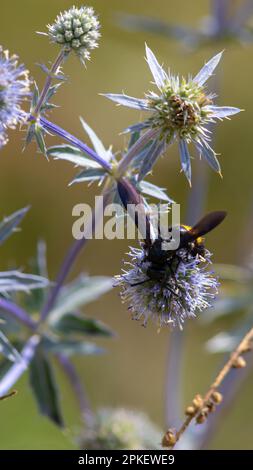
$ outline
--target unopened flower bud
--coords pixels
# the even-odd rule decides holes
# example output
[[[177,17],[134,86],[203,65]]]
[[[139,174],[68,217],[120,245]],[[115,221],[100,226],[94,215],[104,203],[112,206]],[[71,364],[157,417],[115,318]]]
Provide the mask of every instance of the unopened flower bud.
[[[185,414],[188,416],[194,416],[196,411],[195,407],[191,406],[188,406],[185,411]]]
[[[193,407],[194,405],[195,409],[199,409],[202,408],[203,404],[203,399],[200,394],[197,394],[194,398],[192,404],[193,402]]]
[[[196,423],[198,424],[202,424],[206,421],[207,417],[206,414],[201,413],[201,414],[198,415],[196,419]]]
[[[220,392],[216,391],[214,392],[213,392],[212,396],[212,400],[213,400],[215,404],[220,404],[222,402],[223,398],[222,394]]]
[[[173,447],[176,443],[176,437],[175,432],[171,429],[169,429],[164,436],[162,440],[162,446],[165,447]]]
[[[77,54],[83,64],[84,62],[90,58],[90,51],[98,46],[97,40],[100,36],[99,30],[100,24],[95,15],[93,8],[83,7],[79,8],[73,7],[68,10],[60,14],[52,25],[48,25],[48,35],[53,43],[57,43],[64,47],[67,54],[73,50]]]
[[[240,356],[234,360],[233,365],[234,368],[242,368],[246,367],[246,363],[245,359],[241,356]]]

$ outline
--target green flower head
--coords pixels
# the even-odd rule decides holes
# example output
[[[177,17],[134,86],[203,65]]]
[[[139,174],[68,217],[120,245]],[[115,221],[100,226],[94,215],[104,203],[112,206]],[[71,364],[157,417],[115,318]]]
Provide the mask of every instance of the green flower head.
[[[84,6],[79,8],[74,6],[60,14],[52,25],[48,25],[48,35],[52,42],[56,43],[63,47],[67,54],[72,51],[75,52],[84,65],[85,61],[90,59],[90,51],[97,47],[98,47],[98,40],[100,36],[100,24],[94,12],[93,8]]]

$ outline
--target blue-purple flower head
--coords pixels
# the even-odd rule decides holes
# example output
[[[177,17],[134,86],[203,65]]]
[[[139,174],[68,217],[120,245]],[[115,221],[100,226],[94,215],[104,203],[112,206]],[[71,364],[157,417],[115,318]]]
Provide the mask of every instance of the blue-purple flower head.
[[[142,450],[161,449],[161,433],[158,428],[154,425],[144,413],[134,411],[121,408],[102,408],[97,411],[93,424],[86,427],[85,431],[79,440],[80,447],[93,450],[127,450],[144,449]]]
[[[178,141],[182,168],[189,182],[191,182],[191,159],[188,144],[193,143],[199,155],[204,157],[215,172],[222,173],[216,154],[210,145],[210,130],[207,126],[217,120],[222,120],[240,112],[238,108],[226,106],[222,107],[216,106],[213,102],[215,95],[207,92],[205,85],[207,80],[213,73],[221,58],[222,53],[217,54],[206,64],[195,77],[181,78],[167,73],[159,63],[151,50],[146,45],[146,59],[159,92],[151,91],[145,95],[145,99],[137,99],[126,95],[108,94],[106,96],[119,104],[149,113],[145,121],[128,128],[129,132],[138,131],[145,132],[150,129],[157,130],[152,135],[153,142],[151,147],[147,150],[147,154],[140,169],[141,177],[145,177],[146,169],[150,170],[160,154],[164,153],[169,145],[176,139]]]
[[[148,273],[151,263],[146,260],[146,255],[145,251],[142,247],[139,249],[135,248],[131,248],[129,254],[131,261],[126,263],[127,269],[123,270],[121,275],[116,276],[116,283],[121,289],[121,298],[124,303],[128,303],[130,311],[134,320],[142,320],[143,327],[147,325],[149,319],[153,320],[157,324],[158,328],[165,326],[182,328],[185,320],[196,317],[197,313],[211,307],[213,300],[217,294],[218,282],[216,278],[208,269],[210,262],[210,255],[209,251],[205,249],[205,253],[203,257],[189,255],[186,249],[183,248],[177,251],[177,255],[181,260],[175,272],[170,268],[169,264],[162,280],[151,279]]]
[[[100,24],[97,17],[94,12],[93,8],[84,6],[79,8],[74,6],[57,16],[56,20],[52,25],[48,25],[48,35],[52,42],[60,45],[67,53],[74,51],[82,62],[83,63],[90,58],[90,51],[98,46],[98,40],[100,36]]]
[[[0,150],[8,141],[7,130],[15,128],[19,123],[23,123],[27,117],[27,113],[21,108],[24,101],[30,94],[30,83],[28,73],[24,66],[18,64],[18,57],[15,55],[10,56],[8,51],[4,50],[0,45]]]

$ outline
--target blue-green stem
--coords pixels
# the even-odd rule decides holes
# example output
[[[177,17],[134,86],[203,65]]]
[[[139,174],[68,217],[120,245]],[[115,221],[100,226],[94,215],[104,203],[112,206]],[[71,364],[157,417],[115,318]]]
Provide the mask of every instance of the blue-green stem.
[[[66,52],[63,48],[61,50],[53,64],[51,68],[50,73],[47,77],[45,84],[38,100],[38,102],[34,110],[34,115],[36,116],[39,114],[40,110],[43,105],[50,87],[53,80],[53,75],[57,73],[58,69],[66,57]]]

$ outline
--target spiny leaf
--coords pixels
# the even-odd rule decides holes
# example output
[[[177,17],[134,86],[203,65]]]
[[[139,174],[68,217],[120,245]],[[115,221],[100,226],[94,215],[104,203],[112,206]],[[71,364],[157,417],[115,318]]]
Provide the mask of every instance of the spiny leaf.
[[[105,325],[101,322],[95,319],[89,318],[83,315],[76,313],[67,313],[59,319],[59,320],[52,324],[52,326],[58,333],[62,333],[66,335],[74,335],[72,334],[87,335],[101,336],[108,337],[113,336],[113,332]]]
[[[17,362],[22,361],[22,359],[19,353],[12,345],[6,336],[0,330],[0,354],[1,354],[7,358],[9,360],[13,362]]]
[[[68,145],[58,145],[60,146],[56,146],[50,147],[47,151],[48,158],[49,157],[53,157],[53,158],[58,160],[59,159],[71,162],[72,163],[77,166],[88,168],[101,168],[100,165],[93,160],[89,158],[83,153],[79,150],[72,146]]]
[[[104,178],[104,176],[108,173],[102,168],[92,168],[90,169],[84,170],[75,177],[69,184],[69,186],[76,183],[80,183],[94,181],[99,181]]]
[[[13,233],[28,211],[30,207],[26,207],[9,216],[4,218],[2,222],[0,224],[0,245]]]
[[[0,272],[0,292],[5,293],[17,291],[21,291],[28,292],[33,289],[38,289],[47,287],[51,283],[45,278],[32,274],[22,273],[18,271],[7,271],[5,272]]]
[[[103,353],[104,349],[92,343],[83,341],[63,339],[58,338],[58,339],[55,338],[53,339],[46,338],[42,340],[42,346],[49,352],[55,354],[59,353],[63,353],[68,356],[77,355],[98,355]]]
[[[57,425],[61,427],[63,426],[63,420],[60,408],[58,394],[55,382],[54,374],[52,369],[48,358],[40,346],[36,352],[34,357],[31,363],[30,370],[30,384],[35,397],[37,402],[38,407],[41,413],[46,416],[51,420]]]
[[[98,155],[104,159],[105,161],[109,161],[112,155],[111,154],[110,150],[106,150],[102,142],[98,137],[91,127],[86,123],[82,117],[80,117],[80,119],[82,126],[84,130],[88,135],[93,145],[94,149]]]
[[[149,196],[155,197],[156,198],[160,200],[163,200],[170,203],[174,202],[167,194],[165,188],[161,188],[147,181],[141,181],[138,186],[139,186],[141,192]]]

